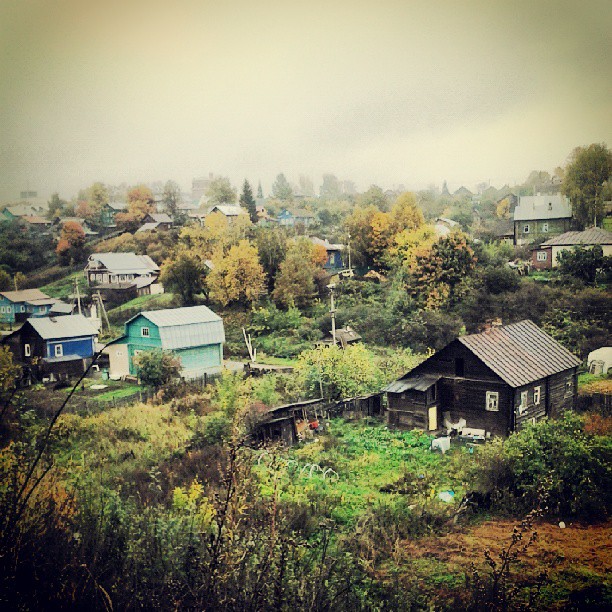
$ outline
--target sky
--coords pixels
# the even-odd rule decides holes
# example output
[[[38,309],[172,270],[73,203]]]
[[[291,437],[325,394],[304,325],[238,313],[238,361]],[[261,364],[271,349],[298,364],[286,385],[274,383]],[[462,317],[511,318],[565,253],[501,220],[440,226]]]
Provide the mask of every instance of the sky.
[[[280,171],[294,182],[303,173],[320,185],[323,172],[354,182],[362,192],[374,183],[386,189],[402,184],[415,190],[447,180],[451,189],[487,181],[498,187],[523,181],[531,170],[548,170],[564,165],[574,147],[595,142],[612,143],[612,3],[608,1],[384,0],[299,0],[168,1],[0,0],[0,200],[12,199],[28,188],[47,198],[55,190],[67,199],[97,180],[112,184],[174,180],[189,191],[192,178],[212,174],[228,176],[234,184],[261,182],[266,193]]]

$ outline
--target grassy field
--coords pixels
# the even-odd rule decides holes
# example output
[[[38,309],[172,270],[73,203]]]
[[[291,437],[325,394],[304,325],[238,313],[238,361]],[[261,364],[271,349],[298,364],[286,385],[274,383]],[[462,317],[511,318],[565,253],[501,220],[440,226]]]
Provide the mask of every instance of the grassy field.
[[[78,283],[79,289],[81,296],[85,296],[88,290],[87,281],[82,271],[75,271],[64,277],[39,288],[50,296],[60,299],[68,299],[74,292],[75,286],[74,288],[75,279]]]
[[[290,449],[285,455],[286,467],[283,471],[281,495],[284,499],[303,502],[323,497],[330,508],[329,516],[343,524],[351,524],[368,510],[382,504],[387,504],[407,495],[398,491],[407,491],[410,498],[429,505],[444,508],[454,505],[440,500],[437,494],[451,490],[456,504],[461,499],[463,488],[457,473],[458,463],[471,459],[466,447],[457,447],[445,455],[429,450],[431,437],[417,432],[393,431],[381,424],[350,423],[340,419],[329,421],[326,433],[315,440]],[[266,466],[265,452],[260,464]],[[264,485],[263,494],[270,494],[269,490]]]

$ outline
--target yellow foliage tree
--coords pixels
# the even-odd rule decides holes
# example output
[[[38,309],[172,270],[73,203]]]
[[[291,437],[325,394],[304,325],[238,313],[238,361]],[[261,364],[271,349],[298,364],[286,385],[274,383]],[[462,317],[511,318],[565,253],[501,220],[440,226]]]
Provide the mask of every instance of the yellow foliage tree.
[[[390,213],[392,221],[391,226],[394,235],[407,229],[410,230],[418,229],[424,222],[423,214],[417,203],[415,195],[410,192],[404,192],[398,196],[392,208]]]
[[[222,251],[217,251],[213,257],[213,269],[207,277],[206,281],[210,291],[210,297],[224,306],[230,303],[239,303],[246,306],[258,299],[265,289],[265,274],[259,260],[257,248],[246,239],[231,247],[225,256]]]
[[[498,218],[505,219],[510,219],[510,202],[508,198],[504,198],[500,200],[496,207],[496,214]]]

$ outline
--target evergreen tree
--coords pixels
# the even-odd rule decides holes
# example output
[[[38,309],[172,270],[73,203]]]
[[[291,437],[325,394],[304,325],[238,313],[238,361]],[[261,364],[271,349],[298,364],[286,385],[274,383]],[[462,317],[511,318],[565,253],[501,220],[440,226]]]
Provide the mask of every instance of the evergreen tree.
[[[252,223],[255,224],[258,222],[258,219],[256,207],[256,203],[253,197],[252,190],[248,180],[244,179],[243,190],[239,200],[241,206],[247,209]]]
[[[259,199],[263,199],[263,194],[261,182],[260,180],[258,184],[257,197]]]

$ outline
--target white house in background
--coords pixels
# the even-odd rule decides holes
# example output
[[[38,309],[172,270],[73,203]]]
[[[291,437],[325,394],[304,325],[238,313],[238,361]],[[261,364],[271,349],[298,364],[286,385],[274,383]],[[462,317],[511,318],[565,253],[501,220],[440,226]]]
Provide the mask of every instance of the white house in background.
[[[131,288],[139,295],[162,293],[164,288],[157,282],[160,271],[159,267],[148,255],[137,255],[131,251],[126,253],[95,253],[90,255],[85,270],[89,286],[111,291],[115,289],[124,291]]]
[[[543,243],[539,247],[532,249],[532,265],[538,269],[549,269],[559,265],[557,258],[561,252],[580,246],[590,248],[596,245],[601,246],[604,256],[612,256],[612,233],[601,228],[593,227],[583,231],[570,231],[550,239]]]
[[[612,369],[612,347],[602,347],[591,352],[588,356],[587,360],[588,372],[595,375],[608,374]]]

